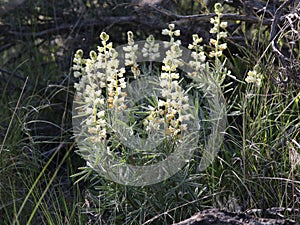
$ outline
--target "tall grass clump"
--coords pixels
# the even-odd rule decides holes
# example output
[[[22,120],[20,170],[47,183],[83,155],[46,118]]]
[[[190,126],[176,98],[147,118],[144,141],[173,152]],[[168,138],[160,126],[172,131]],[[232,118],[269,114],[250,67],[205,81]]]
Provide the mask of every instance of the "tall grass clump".
[[[1,68],[7,68],[1,72],[0,93],[1,114],[0,123],[0,214],[1,219],[0,224],[85,224],[85,217],[79,213],[79,205],[82,200],[81,191],[78,185],[73,186],[71,175],[81,163],[76,156],[71,160],[74,155],[72,143],[70,139],[71,133],[70,119],[68,110],[71,99],[71,88],[68,84],[68,75],[61,79],[62,72],[60,67],[55,65],[56,55],[50,53],[58,51],[58,47],[44,42],[40,43],[24,36],[24,40],[18,42],[17,46],[9,45],[1,49],[2,53],[0,59]]]
[[[1,101],[5,101],[6,107],[1,108],[2,114],[1,123],[5,129],[1,129],[2,132],[0,150],[1,160],[0,181],[0,202],[1,224],[84,224],[85,218],[80,214],[78,205],[82,200],[78,184],[74,186],[70,177],[75,171],[77,166],[73,166],[75,162],[70,160],[73,148],[72,143],[67,141],[69,128],[65,125],[65,130],[61,129],[59,135],[56,135],[54,127],[62,127],[63,124],[56,124],[53,122],[42,118],[41,115],[55,105],[47,104],[43,101],[39,102],[39,97],[43,94],[30,95],[28,89],[26,92],[27,83],[25,82],[16,102],[14,100],[15,96],[8,97],[4,95],[1,97]],[[68,91],[61,88],[55,87],[50,95],[43,93],[45,98],[54,99],[58,93]],[[43,133],[46,128],[47,132]]]
[[[297,200],[299,193],[297,187],[297,176],[294,172],[298,170],[299,134],[299,83],[292,79],[287,82],[282,82],[282,78],[284,67],[274,53],[268,40],[270,36],[270,32],[263,32],[267,28],[261,24],[259,27],[254,27],[247,35],[245,32],[245,43],[250,43],[246,46],[237,46],[245,57],[231,56],[232,70],[237,76],[242,78],[245,82],[235,85],[231,96],[227,97],[227,102],[232,102],[231,109],[228,113],[229,123],[224,143],[224,147],[217,159],[215,168],[219,175],[212,181],[228,193],[217,199],[217,206],[241,210],[256,214],[258,216],[277,217],[284,216],[299,221]],[[282,30],[277,33],[282,49],[287,48],[289,44],[284,37],[289,34]],[[300,56],[295,54],[290,56],[292,61]],[[284,79],[292,78],[295,74],[291,74]],[[297,67],[293,63],[291,67]],[[235,73],[244,73],[242,75]]]

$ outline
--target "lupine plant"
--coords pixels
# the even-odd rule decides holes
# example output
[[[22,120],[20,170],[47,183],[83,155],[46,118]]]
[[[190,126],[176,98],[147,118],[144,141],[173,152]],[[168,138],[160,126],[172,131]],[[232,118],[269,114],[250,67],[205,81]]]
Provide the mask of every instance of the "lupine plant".
[[[181,41],[176,39],[180,37],[180,30],[176,30],[174,24],[169,24],[168,29],[163,29],[161,34],[168,37],[169,41],[164,43],[164,56],[161,64],[155,63],[162,51],[152,35],[148,37],[142,47],[141,54],[148,59],[148,63],[139,64],[137,55],[139,50],[139,45],[135,42],[133,32],[127,32],[128,44],[123,48],[124,54],[124,67],[121,63],[118,53],[109,40],[109,35],[103,31],[100,36],[101,46],[97,46],[97,52],[91,51],[88,58],[83,58],[83,50],[78,50],[74,56],[73,65],[74,76],[80,80],[74,86],[76,90],[76,118],[83,118],[80,123],[81,131],[74,136],[85,134],[82,140],[90,143],[78,151],[87,162],[86,166],[80,176],[87,177],[90,171],[98,181],[96,182],[100,189],[107,188],[119,194],[127,191],[127,200],[112,204],[102,202],[101,197],[93,203],[98,207],[100,219],[108,209],[110,215],[108,221],[114,223],[127,220],[131,224],[139,224],[157,214],[157,209],[148,199],[158,199],[163,205],[158,212],[173,206],[175,198],[178,205],[190,200],[201,198],[201,194],[205,187],[196,182],[202,175],[194,173],[213,160],[216,152],[200,152],[204,145],[200,140],[188,140],[184,136],[191,120],[195,120],[201,128],[198,132],[205,137],[210,135],[214,135],[219,131],[194,119],[199,116],[203,121],[211,120],[210,116],[225,111],[224,105],[213,102],[210,98],[216,98],[223,103],[222,86],[224,81],[227,76],[233,77],[225,66],[226,58],[223,53],[227,46],[225,41],[227,22],[221,22],[222,8],[221,4],[215,4],[216,17],[210,20],[213,25],[210,33],[215,36],[211,38],[209,47],[201,45],[202,39],[197,33],[192,36],[193,43],[188,46],[191,53],[188,62],[182,62],[183,51],[181,47]],[[108,151],[110,156],[122,158],[124,163],[132,163],[132,154],[128,148],[122,144],[122,137],[127,130],[131,131],[130,135],[141,135],[148,137],[152,134],[163,132],[163,144],[159,145],[155,151],[155,156],[169,154],[174,151],[174,147],[183,142],[193,141],[196,145],[192,150],[197,152],[198,157],[189,160],[182,171],[161,183],[139,189],[132,187],[120,186],[94,173],[95,163],[101,162],[98,149],[102,151]],[[139,112],[127,99],[130,82],[137,80],[146,73],[154,75],[159,96],[140,101],[141,106],[137,106]],[[125,112],[131,115],[130,120],[122,133],[116,130],[120,115]],[[158,160],[142,151],[134,153],[144,165],[149,164],[149,157],[152,163]],[[116,217],[113,207],[119,207],[126,211]],[[220,140],[213,140],[209,150],[220,146]],[[181,212],[185,215],[175,216],[172,221],[183,218],[193,212]],[[187,66],[193,72],[185,73],[179,70],[183,66]],[[199,166],[201,153],[207,160]],[[134,198],[135,191],[140,195],[138,204]],[[109,198],[107,191],[103,190],[100,194]],[[161,198],[156,192],[157,188],[162,189]],[[147,213],[140,206],[146,203]],[[174,187],[174,195],[167,192]],[[178,194],[184,196],[182,200],[178,200]],[[189,175],[194,176],[193,181],[189,181]],[[212,110],[203,109],[213,106]],[[202,104],[210,104],[203,108]],[[182,181],[178,184],[179,176]],[[163,216],[162,220],[169,220]],[[89,161],[93,158],[94,164]],[[221,124],[223,129],[225,124]]]

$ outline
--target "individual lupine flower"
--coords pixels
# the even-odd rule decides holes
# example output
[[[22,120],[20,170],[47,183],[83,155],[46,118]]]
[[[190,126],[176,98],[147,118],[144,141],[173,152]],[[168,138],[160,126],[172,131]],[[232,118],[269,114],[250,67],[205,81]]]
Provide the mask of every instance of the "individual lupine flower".
[[[163,63],[162,70],[170,73],[176,71],[177,67],[183,64],[182,63],[180,59],[180,58],[182,55],[182,51],[177,43],[173,43],[170,49],[166,51],[166,56],[163,60]]]
[[[82,59],[83,54],[81,50],[77,51],[74,58],[74,71],[80,72],[81,78],[78,83],[73,84],[77,91],[76,100],[80,105],[78,108],[78,116],[85,116],[84,128],[87,132],[89,134],[87,138],[93,143],[102,143],[107,137],[107,123],[106,119],[107,115],[106,111],[108,106],[113,109],[118,110],[126,108],[125,99],[126,94],[124,90],[126,86],[125,78],[122,76],[125,72],[124,68],[119,68],[118,54],[109,40],[109,35],[103,32],[100,35],[102,46],[97,46],[98,52],[92,51],[90,53],[90,58],[86,59]]]
[[[216,40],[212,38],[211,37],[210,42],[212,45],[216,45],[217,44],[217,40]]]
[[[86,82],[85,63],[86,60],[82,58],[83,54],[83,52],[80,48],[79,50],[77,50],[74,56],[72,70],[73,68],[73,74],[75,78],[79,78],[80,76],[81,80],[79,82],[74,84],[74,87],[77,93],[76,98],[81,97],[82,95],[81,91],[83,90]]]
[[[73,73],[75,78],[77,78],[81,76],[82,74],[82,67],[84,63],[84,59],[82,58],[83,56],[83,52],[80,48],[79,50],[77,50],[74,56],[72,70],[73,68],[74,73]]]
[[[216,16],[215,17],[210,19],[210,23],[214,25],[213,26],[210,30],[210,33],[213,34],[218,33],[219,29],[219,22],[220,24],[219,18],[220,17]]]
[[[193,40],[193,44],[191,44],[187,47],[191,50],[195,50],[191,53],[191,57],[194,59],[189,61],[189,65],[196,71],[199,71],[205,68],[205,62],[206,58],[205,54],[203,50],[203,46],[200,45],[201,41],[202,43],[202,38],[199,38],[198,34],[193,34],[192,36]],[[189,74],[192,75],[194,74]]]
[[[140,70],[138,69],[137,58],[138,46],[134,41],[134,36],[132,31],[128,31],[127,33],[128,41],[128,45],[122,48],[125,52],[125,66],[131,66],[131,71],[133,72],[134,78],[138,78],[136,77],[140,74]]]
[[[180,30],[175,30],[174,32],[175,26],[174,24],[169,24],[169,29],[163,29],[162,31],[162,35],[168,35],[170,38],[170,43],[166,43],[165,46],[165,48],[171,47],[174,42],[178,44],[179,46],[181,43],[181,41],[179,40],[175,41],[174,38],[175,35],[176,37],[180,36]]]
[[[103,108],[105,104],[105,100],[103,95],[102,94],[101,90],[96,91],[96,85],[88,84],[85,87],[86,92],[83,92],[84,99],[85,103],[85,109],[82,113],[88,118],[85,120],[85,124],[87,128],[87,133],[88,131],[89,135],[88,139],[94,143],[97,142],[97,143],[101,143],[106,137],[106,130],[105,111],[103,110],[98,110],[102,108]]]
[[[112,49],[112,42],[107,43],[107,42],[109,39],[109,35],[107,33],[103,32],[102,32],[99,37],[100,37],[101,41],[102,47],[98,46],[97,48],[100,53],[107,53],[108,55],[109,51],[108,50]],[[109,55],[105,56],[108,57],[108,56]]]
[[[105,116],[106,114],[104,110],[97,112],[97,109],[99,106],[99,104],[97,108],[96,103],[93,109],[89,108],[88,109],[87,111],[89,116],[88,117],[86,120],[87,130],[90,135],[88,138],[91,140],[89,141],[100,143],[104,140],[106,139],[106,135],[107,131],[106,126],[106,121]]]
[[[112,109],[112,108],[118,111],[123,110],[121,109],[126,109],[125,99],[126,95],[127,95],[125,91],[122,90],[126,88],[126,85],[125,78],[123,78],[123,74],[125,73],[125,69],[123,67],[119,72],[112,75],[112,76],[108,78],[107,82],[108,100],[107,98],[108,106],[108,107]]]
[[[214,26],[214,27],[210,29],[210,33],[213,34],[217,33],[218,31],[217,27]]]
[[[188,48],[191,50],[195,50],[196,52],[204,50],[203,49],[203,47],[199,44],[202,43],[203,40],[202,37],[199,38],[198,34],[194,34],[192,35],[193,43],[191,44],[189,44]]]
[[[262,78],[263,78],[262,74],[258,73],[255,69],[253,70],[252,70],[247,73],[247,77],[245,79],[246,82],[249,83],[253,83],[257,86],[259,87],[261,86]]]
[[[107,41],[109,40],[109,35],[107,33],[103,32],[100,34],[100,38],[102,41],[102,45],[105,46]]]
[[[103,33],[99,36],[102,40],[103,47],[98,47],[99,54],[97,59],[102,63],[97,64],[98,68],[105,69],[105,80],[100,80],[100,88],[105,84],[106,89],[107,93],[107,102],[109,108],[114,109],[118,111],[126,108],[125,103],[124,105],[126,93],[122,90],[126,88],[126,83],[124,78],[122,77],[125,72],[124,68],[119,69],[119,65],[118,54],[115,49],[113,49],[112,45],[108,45],[105,43],[109,40],[109,36]],[[133,34],[129,32],[128,37],[129,35],[129,46],[134,47]]]
[[[227,36],[227,32],[222,31],[218,33],[217,36],[218,39],[226,38]]]
[[[188,96],[183,91],[178,82],[179,77],[179,73],[177,73],[177,69],[180,64],[181,66],[180,58],[182,55],[182,51],[177,43],[173,42],[170,48],[167,52],[166,50],[166,55],[163,61],[162,72],[160,78],[161,95],[165,99],[160,99],[157,104],[157,107],[150,109],[149,116],[145,119],[144,124],[146,126],[146,130],[152,130],[159,127],[163,126],[167,135],[174,137],[178,137],[182,130],[180,129],[186,127],[181,125],[185,124],[183,119],[188,117],[184,117],[184,111],[182,110],[187,110],[188,100]],[[170,30],[162,31],[166,34],[167,32],[171,33],[170,36],[172,39],[172,31],[174,28],[174,26],[169,26]]]
[[[162,119],[159,115],[159,113],[158,109],[153,107],[149,105],[148,107],[149,113],[149,115],[144,119],[143,124],[146,128],[146,131],[156,131],[160,129],[161,129],[161,125],[163,124]]]
[[[220,23],[220,26],[222,29],[226,29],[228,25],[228,22],[224,22],[224,21]]]
[[[211,35],[212,34],[216,34],[216,39],[211,38],[210,41],[210,42],[214,49],[209,53],[209,57],[214,58],[212,57],[218,58],[218,57],[222,56],[223,52],[227,47],[227,44],[225,43],[220,44],[221,39],[227,37],[227,32],[221,30],[221,29],[225,30],[229,23],[221,21],[221,17],[223,9],[221,4],[220,3],[216,3],[215,6],[215,13],[218,15],[213,18],[210,19],[210,23],[214,25],[213,26],[210,30]]]
[[[222,51],[211,51],[210,53],[209,51],[209,56],[210,58],[217,57],[221,57],[223,53]]]
[[[216,3],[214,6],[214,10],[216,14],[220,15],[222,13],[223,9],[222,5],[220,4],[222,3]]]
[[[169,29],[163,29],[162,31],[162,35],[169,35],[171,38],[174,34],[174,36],[180,36],[180,30],[175,30],[174,32],[175,25],[173,24],[169,24]]]
[[[154,39],[153,35],[150,35],[146,40],[146,42],[143,47],[142,50],[143,57],[147,58],[148,56],[149,60],[150,61],[154,61],[160,56],[159,49],[159,44],[157,43],[155,43],[155,39]]]
[[[182,133],[185,129],[186,126],[185,121],[189,120],[191,116],[190,114],[186,113],[186,111],[189,107],[188,100],[188,96],[183,92],[181,87],[178,84],[178,82],[172,82],[171,93],[171,100],[167,99],[165,106],[165,112],[165,116],[167,123],[167,134],[170,135],[177,136]]]
[[[227,43],[224,43],[219,45],[219,49],[222,51],[226,49],[227,47]]]

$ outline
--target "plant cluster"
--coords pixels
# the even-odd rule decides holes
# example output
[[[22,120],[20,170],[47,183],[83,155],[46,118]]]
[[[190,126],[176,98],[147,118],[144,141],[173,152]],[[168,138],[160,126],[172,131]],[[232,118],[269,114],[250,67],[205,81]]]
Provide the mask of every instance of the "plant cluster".
[[[74,136],[85,134],[85,138],[80,140],[89,142],[88,147],[77,150],[87,161],[87,166],[83,172],[90,171],[98,167],[97,163],[103,162],[98,160],[90,162],[89,160],[101,157],[101,151],[108,151],[110,156],[117,154],[113,157],[122,155],[125,164],[131,162],[130,152],[120,139],[115,125],[124,111],[130,112],[133,108],[127,107],[131,104],[127,101],[127,88],[132,80],[137,80],[155,66],[158,71],[155,75],[157,82],[156,87],[161,96],[152,96],[152,100],[148,100],[141,113],[145,115],[141,121],[144,128],[141,132],[147,133],[147,137],[154,133],[163,131],[166,144],[158,146],[155,150],[156,154],[160,152],[164,153],[173,151],[173,147],[179,143],[191,141],[183,137],[188,128],[188,123],[200,115],[202,121],[206,120],[217,125],[220,118],[210,118],[218,113],[223,112],[224,108],[221,103],[216,103],[212,99],[222,99],[221,88],[226,77],[233,77],[225,66],[226,58],[222,53],[226,48],[225,38],[228,32],[220,30],[226,28],[227,23],[221,21],[222,4],[216,4],[215,9],[217,16],[210,21],[213,25],[211,32],[217,39],[211,39],[210,44],[211,51],[207,54],[201,44],[202,38],[196,34],[192,35],[193,43],[188,46],[190,50],[190,59],[186,62],[182,61],[183,53],[180,40],[174,40],[180,36],[180,30],[175,30],[175,25],[171,23],[167,29],[162,29],[162,35],[169,36],[169,42],[164,42],[164,49],[160,48],[152,35],[148,37],[142,47],[141,54],[149,60],[148,71],[141,72],[142,67],[138,60],[138,45],[134,40],[134,35],[130,30],[127,34],[129,44],[123,47],[125,61],[125,67],[121,66],[118,57],[118,53],[109,40],[109,35],[103,32],[100,36],[102,46],[98,46],[98,52],[91,51],[87,59],[83,58],[83,50],[78,50],[74,57],[73,71],[76,78],[80,78],[79,82],[74,84],[76,91],[76,118],[82,118],[82,130]],[[198,120],[194,121],[199,124],[205,137],[200,140],[192,140],[200,145],[196,147],[198,152],[207,149],[203,156],[212,161],[218,145],[214,139],[210,147],[205,147],[204,143],[200,144],[207,136],[218,135],[219,130],[200,124]],[[200,158],[196,158],[184,166],[189,170],[184,176],[192,175],[199,166]],[[193,71],[186,74],[178,69],[185,65]],[[163,51],[162,65],[153,64]],[[147,192],[148,187],[143,187],[144,193],[150,192],[154,195],[152,186]],[[135,123],[125,125],[131,130],[134,130]],[[200,107],[200,101],[209,105]],[[100,152],[95,150],[99,145],[105,146],[100,148]],[[142,158],[145,158],[145,151],[141,150]],[[171,177],[170,183],[179,177]],[[196,103],[194,107],[190,106],[191,101]],[[99,182],[103,179],[98,175]],[[140,150],[134,150],[136,155]],[[206,60],[210,57],[214,61]],[[167,152],[165,148],[171,148]],[[210,163],[206,161],[203,165]],[[202,93],[204,97],[200,99]],[[209,109],[210,105],[214,108]]]
[[[83,1],[74,0],[46,1],[21,0],[0,2],[0,76],[0,114],[0,224],[65,224],[171,224],[185,219],[202,209],[216,207],[232,211],[242,211],[264,217],[284,217],[300,222],[299,209],[300,110],[299,75],[299,2],[258,0],[248,1],[223,1],[223,5],[213,5],[216,1],[191,0],[181,1],[174,0],[152,1],[149,8],[146,1],[127,1],[123,0]],[[99,175],[94,169],[107,159],[117,159],[119,164],[129,164],[133,166],[153,165],[166,159],[180,145],[196,154],[175,175],[156,184],[138,187],[121,185]],[[87,143],[85,151],[78,151],[79,142],[73,139],[72,121],[73,83],[75,84],[77,107],[81,121],[82,131]],[[223,131],[224,139],[219,149],[220,140],[214,139],[208,142],[202,138],[221,131],[213,128],[223,108],[219,103],[226,102],[228,123]],[[129,100],[147,87],[141,82],[147,76],[153,77],[151,84],[157,97],[140,98],[135,103]],[[197,127],[199,143],[188,133],[196,124],[201,124]],[[116,57],[116,46],[127,41],[127,46],[121,50],[123,57]],[[102,33],[99,48],[88,53],[99,41],[95,33]],[[162,48],[154,38],[161,40],[165,38],[169,44]],[[194,72],[188,74],[180,69],[188,67]],[[191,53],[187,58],[183,46],[187,46]],[[74,59],[73,71],[70,70],[70,58]],[[83,49],[73,56],[75,47]],[[182,65],[181,58],[188,60],[187,65]],[[202,170],[214,158],[214,163]],[[212,151],[203,151],[207,145]],[[138,61],[142,57],[146,63]],[[199,165],[202,159],[208,159]],[[142,45],[138,40],[145,40]]]

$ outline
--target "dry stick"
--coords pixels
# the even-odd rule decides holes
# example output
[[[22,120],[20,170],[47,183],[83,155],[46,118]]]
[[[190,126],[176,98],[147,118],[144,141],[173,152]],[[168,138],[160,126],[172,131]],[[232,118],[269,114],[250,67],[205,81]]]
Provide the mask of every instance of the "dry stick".
[[[151,21],[143,20],[145,13],[141,15],[137,16],[124,16],[116,17],[112,16],[102,17],[98,17],[97,19],[85,20],[78,24],[78,20],[75,24],[64,24],[35,32],[17,31],[12,30],[5,33],[9,35],[28,36],[33,36],[38,37],[61,31],[69,30],[73,30],[75,27],[80,26],[84,27],[89,26],[104,26],[110,24],[130,23],[135,22],[140,24],[144,24],[152,27]],[[274,19],[261,19],[253,16],[233,14],[228,14],[224,13],[222,16],[222,19],[230,21],[234,21],[238,20],[243,21],[249,23],[259,23],[265,25],[271,25],[272,30],[271,35],[271,40],[273,40],[275,45],[276,27],[277,23],[282,20],[281,15],[284,8],[296,0],[286,0],[277,10],[275,14]],[[187,23],[193,21],[208,21],[216,15],[215,13],[204,14],[188,15],[179,15],[165,9],[149,5],[148,7],[162,14],[163,15],[173,19],[172,23],[178,24],[182,24]],[[274,44],[274,50],[280,55],[279,51]],[[0,31],[3,26],[4,25],[0,25]],[[148,10],[150,15],[151,11],[152,10]],[[154,25],[157,26],[157,23]]]
[[[113,23],[117,23],[132,22],[136,21],[138,17],[136,16],[128,16],[114,17],[110,16],[112,17],[100,17],[96,19],[85,20],[80,23],[79,24],[77,20],[75,24],[63,24],[59,26],[51,27],[48,29],[43,30],[35,32],[14,31],[8,31],[7,34],[17,36],[30,36],[39,37],[44,36],[49,34],[53,34],[59,32],[59,31],[72,30],[77,26],[85,27],[90,26],[105,25]],[[3,26],[0,26],[0,30],[1,28]]]
[[[10,121],[5,135],[4,138],[3,142],[0,149],[0,154],[1,154],[4,148],[5,143],[8,136],[8,134],[10,130],[13,120],[15,117],[16,112],[18,108],[20,102],[24,92],[25,88],[27,84],[28,78],[28,76],[27,76],[24,84],[20,95],[16,105],[12,116]]]
[[[214,13],[203,14],[187,15],[179,15],[172,12],[168,10],[151,6],[151,8],[152,8],[168,17],[174,18],[176,20],[172,21],[172,22],[176,24],[180,24],[192,21],[208,21],[212,18],[216,16],[216,14]],[[222,19],[230,21],[236,21],[238,20],[250,23],[260,23],[264,25],[271,25],[272,23],[272,19],[260,19],[256,17],[252,16],[243,15],[235,14],[224,13],[221,17]]]
[[[0,68],[0,71],[1,73],[5,73],[13,76],[25,82],[26,82],[27,79],[22,77],[22,76],[18,74],[7,70],[2,68]]]
[[[106,17],[100,17],[96,19],[85,20],[80,23],[76,22],[76,24],[63,24],[59,26],[48,28],[50,29],[41,30],[34,33],[33,32],[17,31],[11,31],[13,30],[7,32],[8,35],[21,36],[32,36],[39,37],[58,32],[68,30],[72,30],[76,27],[99,26],[104,26],[108,24],[132,23],[134,22],[151,26],[153,26],[150,20],[144,21],[141,16],[125,16],[117,17],[110,16]],[[206,14],[186,15],[188,16],[178,15],[173,13],[167,10],[159,9],[155,7],[152,7],[161,13],[173,19],[172,23],[178,24],[182,24],[194,21],[198,22],[203,21],[208,21],[216,15],[215,13]],[[249,23],[260,23],[264,25],[272,25],[272,19],[260,19],[256,17],[252,16],[248,16],[235,14],[222,14],[222,19],[230,21],[234,21],[238,20],[243,21]],[[142,15],[145,17],[145,14]],[[281,20],[281,18],[278,19]]]
[[[272,208],[262,209],[249,209],[245,211],[246,214],[250,214],[263,213],[264,211],[272,215],[279,215],[277,214],[287,212],[292,213],[293,211],[299,213],[300,213],[300,209],[287,208],[281,207],[270,207]]]
[[[262,19],[262,20],[256,17],[252,16],[241,15],[235,14],[222,14],[221,18],[224,20],[229,21],[236,21],[238,20],[250,23],[260,23],[264,25],[270,25],[272,24],[272,20],[270,19]],[[208,21],[215,16],[217,15],[215,14],[198,14],[200,15],[181,16],[177,16],[177,17],[179,20],[173,22],[179,24],[187,22],[190,22],[191,20],[196,21]]]
[[[273,51],[279,58],[284,68],[286,67],[286,61],[291,61],[281,53],[278,48],[277,41],[278,36],[277,33],[277,26],[283,11],[283,9],[287,7],[292,4],[295,0],[288,0],[286,1],[280,5],[280,6],[275,12],[273,21],[271,25],[270,38],[271,44]]]
[[[142,224],[143,225],[145,225],[152,222],[160,217],[164,215],[166,215],[170,212],[177,210],[179,208],[186,206],[190,204],[192,204],[201,200],[204,200],[212,196],[213,197],[217,195],[223,193],[221,192],[217,192],[219,193],[215,193],[210,196],[204,196],[203,198],[197,199],[194,200],[183,204],[179,206],[168,210],[153,217]]]

